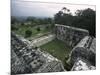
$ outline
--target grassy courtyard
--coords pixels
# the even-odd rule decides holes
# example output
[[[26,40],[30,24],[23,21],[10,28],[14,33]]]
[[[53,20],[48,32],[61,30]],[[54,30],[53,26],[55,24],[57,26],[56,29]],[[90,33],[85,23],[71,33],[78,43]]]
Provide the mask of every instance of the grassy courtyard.
[[[64,42],[60,41],[61,40],[54,39],[54,40],[46,44],[41,46],[40,48],[43,50],[48,52],[55,57],[62,61],[63,65],[65,61],[65,56],[67,56],[71,50],[71,48],[67,46]]]

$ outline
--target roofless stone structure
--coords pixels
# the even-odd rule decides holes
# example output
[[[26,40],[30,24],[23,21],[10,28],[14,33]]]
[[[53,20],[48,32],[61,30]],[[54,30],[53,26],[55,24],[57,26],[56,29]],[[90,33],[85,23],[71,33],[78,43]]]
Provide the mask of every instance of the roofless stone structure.
[[[14,33],[11,33],[11,73],[14,74],[19,74],[32,73],[36,73],[53,72],[59,72],[66,71],[63,66],[62,62],[48,53],[43,51],[42,52],[40,48],[33,48],[32,49],[32,45],[34,47],[34,44],[37,44],[37,46],[42,45],[41,41],[43,44],[48,42],[54,38],[56,38],[66,43],[66,45],[68,45],[72,47],[71,53],[69,55],[68,61],[67,59],[66,62],[71,64],[71,66],[72,66],[70,70],[74,71],[85,70],[92,70],[96,69],[95,65],[96,61],[96,39],[93,37],[89,36],[89,34],[88,30],[77,28],[69,26],[62,25],[56,24],[55,27],[55,36],[49,38],[51,39],[46,38],[46,41],[45,39],[39,40],[38,41],[34,43],[34,41],[32,42],[29,41],[24,38],[19,36]]]
[[[27,41],[23,39],[22,38],[17,36],[13,33],[11,35],[11,73],[14,74],[32,73],[51,72],[58,72],[65,71],[63,67],[62,62],[48,53],[44,52],[41,52],[40,49],[33,49],[31,46],[27,45]]]

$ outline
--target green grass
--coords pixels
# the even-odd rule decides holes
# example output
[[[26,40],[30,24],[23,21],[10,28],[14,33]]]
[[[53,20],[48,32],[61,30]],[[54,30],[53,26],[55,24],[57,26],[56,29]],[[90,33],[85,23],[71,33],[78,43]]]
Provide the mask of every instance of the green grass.
[[[32,36],[31,37],[37,36],[39,34],[44,34],[50,31],[50,29],[43,28],[39,28],[42,30],[38,31],[37,30],[38,25],[37,27],[25,26],[21,26],[17,28],[19,29],[14,31],[14,32],[24,37],[25,35],[25,31],[27,30],[31,30],[32,32]]]
[[[63,65],[65,62],[65,57],[68,56],[68,55],[71,50],[71,48],[67,46],[64,42],[60,41],[61,40],[54,39],[54,40],[44,45],[40,46],[41,49],[47,52],[48,52],[55,57],[62,61]]]

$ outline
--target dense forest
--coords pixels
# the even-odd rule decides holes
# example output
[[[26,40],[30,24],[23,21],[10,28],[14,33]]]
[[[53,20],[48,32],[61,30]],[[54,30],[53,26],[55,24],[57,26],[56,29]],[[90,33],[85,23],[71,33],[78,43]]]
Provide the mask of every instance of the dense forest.
[[[65,7],[63,7],[59,12],[55,14],[54,19],[55,23],[60,24],[68,25],[71,26],[85,29],[89,30],[90,35],[94,36],[95,38],[96,34],[96,29],[95,31],[96,27],[96,12],[93,10],[89,8],[82,10],[78,10],[76,11],[74,17],[72,14],[69,9],[68,9]]]

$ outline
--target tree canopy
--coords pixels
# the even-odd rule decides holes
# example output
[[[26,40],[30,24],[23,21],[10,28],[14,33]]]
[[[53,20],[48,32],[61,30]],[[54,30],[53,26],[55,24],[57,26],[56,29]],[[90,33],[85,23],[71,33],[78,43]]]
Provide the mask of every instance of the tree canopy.
[[[54,20],[56,24],[62,24],[70,26],[72,26],[80,28],[87,29],[89,32],[91,36],[95,36],[96,34],[96,30],[95,32],[96,25],[95,27],[96,23],[95,21],[96,17],[96,12],[93,10],[89,8],[82,10],[78,10],[76,11],[74,17],[68,8],[64,7],[63,6],[62,10],[61,10],[57,13],[54,15]]]

